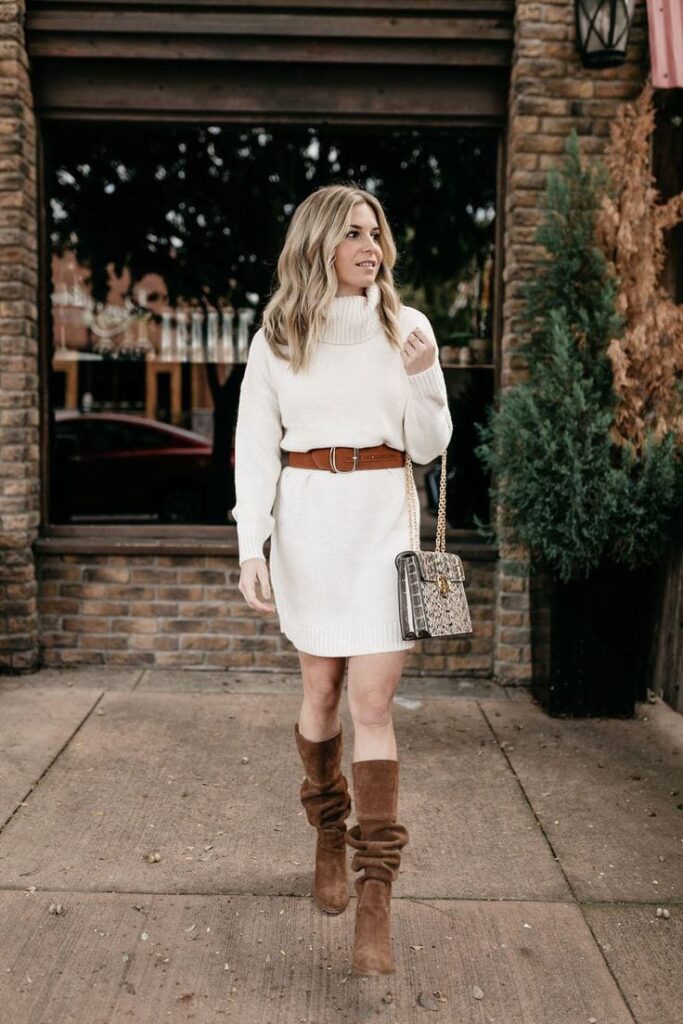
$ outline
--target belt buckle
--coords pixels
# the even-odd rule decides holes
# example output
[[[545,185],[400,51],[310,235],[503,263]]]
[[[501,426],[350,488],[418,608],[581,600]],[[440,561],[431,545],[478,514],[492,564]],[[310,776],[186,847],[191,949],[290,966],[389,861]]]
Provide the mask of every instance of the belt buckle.
[[[336,446],[330,446],[330,467],[332,472],[339,473],[349,473],[354,471],[357,467],[359,459],[359,448],[353,445],[353,462],[351,470],[343,470],[337,467],[336,462]]]

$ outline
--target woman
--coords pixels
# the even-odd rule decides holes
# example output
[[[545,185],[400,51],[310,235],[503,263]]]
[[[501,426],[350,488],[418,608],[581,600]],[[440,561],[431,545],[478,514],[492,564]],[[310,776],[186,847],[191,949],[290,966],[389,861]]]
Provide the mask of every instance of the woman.
[[[351,183],[320,187],[299,205],[291,220],[277,267],[279,284],[264,311],[262,325],[253,336],[241,389],[236,430],[235,469],[236,504],[231,511],[237,524],[241,592],[251,608],[274,614],[263,544],[270,536],[270,566],[281,630],[297,649],[303,680],[303,703],[293,732],[306,774],[299,793],[309,821],[317,829],[313,899],[327,913],[341,912],[348,903],[345,843],[356,849],[352,859],[357,897],[352,962],[356,974],[385,974],[394,971],[390,930],[391,883],[398,877],[401,850],[408,840],[408,828],[398,822],[398,761],[391,706],[412,641],[402,641],[398,611],[396,554],[410,547],[405,462],[406,450],[417,464],[429,463],[447,447],[453,428],[436,341],[428,318],[419,310],[401,304],[392,280],[397,251],[382,206],[374,196]],[[349,707],[354,725],[353,789],[358,824],[346,830],[351,804],[346,778],[341,772],[342,737],[339,707],[347,662]],[[414,491],[418,530],[420,504]],[[258,581],[264,600],[255,594]]]

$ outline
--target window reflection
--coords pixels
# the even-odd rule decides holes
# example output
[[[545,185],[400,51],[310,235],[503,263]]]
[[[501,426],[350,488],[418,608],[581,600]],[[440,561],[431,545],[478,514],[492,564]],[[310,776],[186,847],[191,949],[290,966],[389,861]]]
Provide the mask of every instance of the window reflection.
[[[56,413],[55,440],[57,474],[63,482],[63,490],[69,503],[65,511],[71,521],[119,515],[142,520],[156,519],[166,522],[199,522],[206,513],[212,445],[201,435],[170,425],[150,422],[141,417],[110,413],[81,413],[77,411],[63,410]]]
[[[404,302],[424,309],[435,327],[457,425],[449,457],[448,519],[451,525],[470,525],[473,512],[487,518],[487,484],[473,456],[474,424],[493,397],[492,325],[496,159],[497,138],[484,130],[211,125],[129,125],[62,123],[46,126],[46,174],[51,252],[50,351],[50,520],[55,523],[102,522],[228,524],[234,500],[234,426],[249,343],[271,291],[278,254],[294,207],[313,189],[333,181],[354,181],[383,198],[397,243],[398,259],[394,274]],[[438,494],[438,480],[418,473],[430,506]]]

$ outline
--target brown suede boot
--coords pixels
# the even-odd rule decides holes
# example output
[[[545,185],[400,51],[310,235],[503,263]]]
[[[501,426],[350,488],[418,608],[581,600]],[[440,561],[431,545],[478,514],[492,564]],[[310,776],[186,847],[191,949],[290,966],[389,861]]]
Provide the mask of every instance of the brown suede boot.
[[[346,842],[356,849],[350,865],[355,872],[365,868],[365,874],[355,879],[355,888],[358,896],[353,944],[352,965],[354,973],[365,975],[388,974],[394,971],[390,927],[390,906],[392,882],[396,880],[400,863],[400,852],[409,839],[408,829],[397,821],[399,769],[397,760],[376,759],[352,762],[353,786],[358,823],[346,832]]]
[[[318,907],[328,913],[340,913],[349,903],[345,837],[346,827],[345,820],[351,812],[351,802],[346,777],[341,773],[342,729],[332,737],[320,742],[312,741],[302,736],[296,721],[294,737],[307,775],[300,788],[300,795],[309,823],[317,828],[313,895]]]

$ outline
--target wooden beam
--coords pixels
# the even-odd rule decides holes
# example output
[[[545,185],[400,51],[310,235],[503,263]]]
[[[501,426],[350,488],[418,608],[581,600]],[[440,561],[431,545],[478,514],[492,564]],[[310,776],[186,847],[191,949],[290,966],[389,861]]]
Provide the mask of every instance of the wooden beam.
[[[459,64],[510,65],[513,45],[513,3],[452,3],[346,5],[341,12],[338,5],[303,3],[288,5],[265,3],[242,5],[221,2],[193,4],[154,3],[121,6],[109,5],[44,1],[29,6],[26,19],[27,49],[31,60],[75,58],[264,61],[358,63],[436,63],[452,66]]]
[[[433,18],[452,17],[492,19],[499,18],[512,24],[516,0],[370,0],[348,0],[343,7],[344,14],[356,17],[376,16]],[[155,15],[177,12],[193,17],[200,17],[205,14],[257,14],[270,19],[274,11],[292,14],[299,12],[307,16],[341,13],[338,0],[270,0],[208,0],[180,3],[175,0],[138,0],[133,8],[137,12],[149,12]],[[90,17],[104,9],[101,0],[31,0],[27,10],[27,18],[45,14],[71,13]],[[122,17],[132,10],[130,0],[108,0],[106,10],[120,9]]]
[[[504,46],[483,39],[464,42],[450,42],[442,40],[374,40],[370,38],[343,41],[318,38],[302,40],[296,37],[284,38],[201,36],[186,38],[164,34],[148,37],[103,34],[96,36],[63,33],[32,36],[28,49],[33,64],[45,59],[79,60],[95,58],[105,60],[136,59],[142,61],[157,60],[258,63],[275,62],[293,64],[397,65],[418,68],[425,66],[459,67],[466,66],[510,67],[512,42]]]
[[[63,33],[88,37],[101,34],[135,36],[177,35],[186,38],[197,36],[253,36],[342,39],[362,39],[370,34],[375,41],[403,39],[410,41],[429,39],[442,41],[486,39],[511,42],[512,26],[503,18],[452,17],[431,18],[379,16],[366,10],[364,16],[359,14],[269,14],[194,13],[189,18],[187,13],[173,10],[163,14],[129,9],[124,12],[101,10],[91,12],[86,16],[81,12],[32,12],[27,19],[26,28],[31,37],[40,34]]]
[[[321,67],[317,74],[308,66],[255,65],[248,75],[241,65],[227,64],[121,61],[39,61],[33,74],[35,112],[43,117],[97,118],[118,120],[193,121],[249,120],[257,117],[267,121],[302,122],[311,119],[353,124],[450,123],[499,125],[505,122],[508,90],[508,69],[424,67],[414,76],[397,67],[368,66],[360,77],[356,68],[340,65]]]

